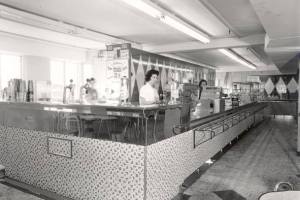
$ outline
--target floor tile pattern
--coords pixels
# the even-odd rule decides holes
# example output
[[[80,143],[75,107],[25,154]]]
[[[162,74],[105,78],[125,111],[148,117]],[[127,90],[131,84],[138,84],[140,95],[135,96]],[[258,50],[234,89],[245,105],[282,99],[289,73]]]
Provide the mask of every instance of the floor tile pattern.
[[[201,200],[200,196],[215,194],[219,191],[233,191],[241,196],[240,199],[244,198],[248,200],[257,200],[260,194],[271,191],[278,182],[285,181],[292,183],[296,190],[300,190],[300,178],[297,176],[300,172],[300,159],[296,156],[297,128],[297,124],[294,118],[287,116],[280,116],[259,125],[257,128],[253,129],[248,133],[214,164],[189,188],[184,193],[194,197],[189,200]],[[236,200],[231,198],[226,198],[222,200]]]

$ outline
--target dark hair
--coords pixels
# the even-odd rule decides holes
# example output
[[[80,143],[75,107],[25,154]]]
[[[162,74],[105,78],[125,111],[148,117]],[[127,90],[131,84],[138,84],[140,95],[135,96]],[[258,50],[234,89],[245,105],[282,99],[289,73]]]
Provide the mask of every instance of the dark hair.
[[[156,69],[152,69],[148,71],[147,70],[145,77],[145,81],[148,82],[151,78],[153,74],[154,74],[158,76],[159,75],[159,71],[155,70]]]
[[[203,79],[201,81],[200,79],[199,86],[200,90],[199,88],[199,94],[198,98],[200,99],[201,98],[202,90],[203,90],[202,83],[206,83],[207,86],[207,81]]]
[[[199,85],[200,88],[202,84],[203,83],[205,82],[207,86],[207,81],[205,79],[201,79],[203,80],[200,80]]]
[[[96,80],[92,77],[91,76],[90,81],[94,81]]]
[[[87,77],[86,82],[90,82],[90,78],[89,80]]]

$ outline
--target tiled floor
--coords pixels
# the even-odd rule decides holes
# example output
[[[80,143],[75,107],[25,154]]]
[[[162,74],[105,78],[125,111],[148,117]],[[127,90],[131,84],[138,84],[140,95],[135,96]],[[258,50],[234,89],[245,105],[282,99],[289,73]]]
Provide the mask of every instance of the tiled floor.
[[[42,199],[28,193],[26,193],[13,187],[0,183],[0,200],[44,200]]]
[[[191,186],[184,193],[191,196],[188,200],[257,200],[260,194],[271,191],[278,182],[283,181],[287,181],[293,184],[296,190],[300,190],[300,158],[296,156],[297,128],[297,123],[295,119],[291,117],[286,117],[281,116],[269,119],[250,131],[240,140],[216,162]]]

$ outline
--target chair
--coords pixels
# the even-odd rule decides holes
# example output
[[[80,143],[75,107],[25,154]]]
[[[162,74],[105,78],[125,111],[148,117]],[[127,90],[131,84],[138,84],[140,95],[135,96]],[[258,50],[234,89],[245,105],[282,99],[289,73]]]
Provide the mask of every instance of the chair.
[[[292,184],[288,182],[280,182],[276,184],[274,188],[274,192],[271,192],[263,194],[259,197],[259,200],[296,200],[300,199],[300,191],[293,191],[294,188]]]
[[[260,196],[259,199],[260,200],[296,200],[300,199],[300,191],[280,191],[278,192],[272,192],[266,193]]]
[[[102,125],[106,125],[107,132],[110,140],[111,138],[112,140],[112,134],[109,124],[111,124],[111,122],[113,122],[117,120],[117,118],[112,116],[98,116],[99,121],[100,119],[98,130],[98,134],[102,133],[101,132]]]
[[[81,137],[80,122],[78,116],[70,113],[62,113],[62,116],[59,116],[58,127],[58,131],[64,134],[73,135]]]

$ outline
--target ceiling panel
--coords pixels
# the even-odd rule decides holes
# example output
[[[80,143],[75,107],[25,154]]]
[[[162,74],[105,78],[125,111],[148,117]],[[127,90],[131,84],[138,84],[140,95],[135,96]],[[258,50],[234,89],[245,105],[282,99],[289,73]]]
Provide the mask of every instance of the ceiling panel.
[[[299,37],[300,33],[300,25],[299,27],[300,19],[300,14],[299,10],[300,6],[300,0],[287,0],[281,1],[275,0],[250,0],[262,23],[265,28],[268,35],[272,38],[288,37],[297,36]]]
[[[193,39],[151,17],[119,0],[89,0],[87,4],[80,0],[55,0],[47,1],[25,0],[27,1],[19,0],[0,0],[1,3],[51,18],[66,22],[115,36],[139,43],[162,44],[193,41]]]
[[[247,35],[263,33],[265,32],[264,28],[261,24],[254,10],[249,1],[250,0],[201,0],[214,7],[225,20],[230,24],[233,29],[234,32],[241,36],[247,36]]]
[[[217,50],[208,50],[206,51],[200,51],[188,52],[184,52],[176,53],[176,55],[184,57],[198,62],[202,62],[202,63],[218,67],[219,66],[239,66],[239,64],[234,61],[221,53]]]
[[[180,0],[154,0],[157,4],[174,14],[184,19],[191,24],[200,29],[204,31],[208,34],[213,37],[227,37],[229,36],[228,28],[215,16],[198,0],[190,0],[186,1]]]

